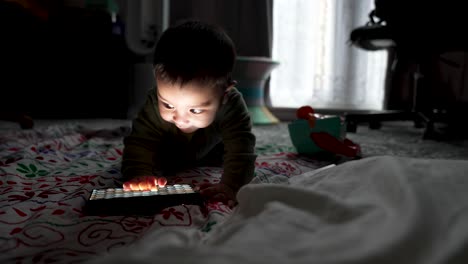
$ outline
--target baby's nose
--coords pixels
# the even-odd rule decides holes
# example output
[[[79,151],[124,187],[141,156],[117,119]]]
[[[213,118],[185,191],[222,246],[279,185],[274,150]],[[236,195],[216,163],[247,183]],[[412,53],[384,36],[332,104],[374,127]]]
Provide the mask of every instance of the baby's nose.
[[[173,115],[173,121],[180,123],[188,123],[187,115],[179,113],[176,110]]]

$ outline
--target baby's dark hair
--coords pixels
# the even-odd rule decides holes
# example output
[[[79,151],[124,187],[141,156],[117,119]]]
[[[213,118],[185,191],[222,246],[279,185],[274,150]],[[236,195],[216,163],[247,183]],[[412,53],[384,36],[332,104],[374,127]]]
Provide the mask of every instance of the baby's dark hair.
[[[157,44],[154,55],[153,63],[157,77],[172,83],[177,83],[182,86],[189,82],[195,82],[201,85],[215,85],[225,89],[232,84],[231,74],[234,66],[236,55],[235,46],[233,42],[223,29],[215,25],[197,21],[188,21],[174,27],[167,29],[161,36]]]

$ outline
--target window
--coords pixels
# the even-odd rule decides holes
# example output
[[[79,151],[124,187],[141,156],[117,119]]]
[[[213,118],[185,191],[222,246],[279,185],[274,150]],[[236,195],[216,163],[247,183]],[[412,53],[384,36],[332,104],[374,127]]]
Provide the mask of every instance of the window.
[[[273,107],[291,107],[295,108],[304,105],[310,105],[315,108],[331,109],[383,110],[384,85],[387,63],[387,51],[366,51],[350,45],[349,40],[350,33],[354,28],[364,25],[368,20],[368,14],[374,7],[374,0],[274,0],[273,11],[273,35],[272,58],[281,64],[271,72],[270,94]]]

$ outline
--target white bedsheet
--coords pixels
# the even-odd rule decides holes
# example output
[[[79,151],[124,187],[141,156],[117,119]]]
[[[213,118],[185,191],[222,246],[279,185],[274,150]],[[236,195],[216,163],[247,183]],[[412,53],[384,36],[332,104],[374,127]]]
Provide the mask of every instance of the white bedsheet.
[[[285,183],[271,184],[250,184],[242,188],[238,194],[239,205],[230,218],[207,234],[195,229],[178,228],[158,230],[148,233],[138,242],[113,254],[95,258],[91,263],[299,263],[409,263],[413,264],[452,263],[468,263],[468,161],[411,159],[382,156],[353,161],[322,171],[295,176]]]

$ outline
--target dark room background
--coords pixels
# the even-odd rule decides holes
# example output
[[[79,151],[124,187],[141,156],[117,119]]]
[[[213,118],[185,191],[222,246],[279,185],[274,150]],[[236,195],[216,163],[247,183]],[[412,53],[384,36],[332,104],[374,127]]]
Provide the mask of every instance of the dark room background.
[[[21,112],[29,113],[33,118],[93,118],[97,117],[124,118],[133,117],[147,89],[152,85],[151,66],[151,54],[139,54],[129,49],[125,39],[128,2],[124,0],[107,1],[103,0],[26,1],[0,0],[1,59],[0,84],[2,113]],[[387,96],[384,108],[393,109],[411,109],[413,102],[412,88],[416,70],[423,68],[425,75],[425,87],[419,98],[428,112],[435,108],[446,109],[453,108],[460,113],[465,111],[468,100],[467,64],[468,56],[464,48],[424,55],[423,59],[416,61],[410,56],[400,56],[396,67],[394,56],[389,56],[389,71],[393,82],[385,88]],[[152,1],[152,8],[159,8],[164,2],[169,3],[169,26],[190,18],[216,23],[224,27],[236,44],[238,55],[272,57],[272,52],[274,0],[239,0],[235,1],[205,0]],[[424,33],[431,33],[431,27],[438,26],[445,33],[443,26],[456,25],[454,34],[462,37],[456,40],[466,41],[466,23],[461,6],[442,5],[442,1],[437,1],[429,9],[416,0],[418,4],[401,10],[407,10],[408,18],[404,23],[409,23],[412,30],[425,29]],[[448,36],[429,35],[427,41],[443,42]],[[160,24],[151,29],[156,39],[162,29]],[[146,41],[148,46],[154,45],[154,39]],[[448,6],[439,10],[444,15],[436,15],[440,6]],[[455,21],[447,22],[447,17],[456,17]],[[398,9],[406,5],[401,1],[395,1],[401,3]],[[286,87],[289,91],[295,87]],[[415,16],[421,13],[426,16]]]
[[[26,112],[35,118],[82,118],[97,117],[128,118],[133,116],[142,97],[151,84],[151,77],[147,73],[151,63],[151,54],[139,54],[129,49],[125,40],[127,1],[13,1],[1,0],[0,23],[2,38],[0,50],[2,67],[0,87],[2,92],[2,112]],[[236,43],[238,54],[250,56],[270,56],[270,45],[267,21],[270,17],[271,1],[209,1],[172,0],[170,4],[170,25],[189,19],[197,19],[216,23],[223,26]],[[161,7],[164,1],[153,1],[153,7]]]

